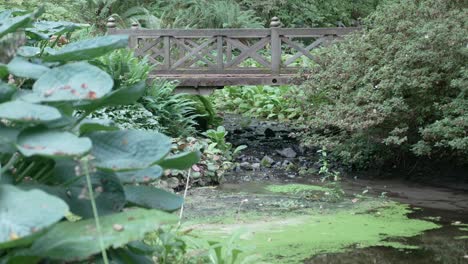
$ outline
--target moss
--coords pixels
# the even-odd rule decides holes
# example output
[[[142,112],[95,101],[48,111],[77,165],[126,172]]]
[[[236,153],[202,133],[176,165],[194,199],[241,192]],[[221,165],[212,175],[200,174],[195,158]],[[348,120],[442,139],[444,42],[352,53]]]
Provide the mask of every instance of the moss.
[[[264,261],[271,263],[299,263],[304,259],[317,254],[326,253],[342,252],[354,247],[387,246],[398,248],[415,248],[412,246],[390,241],[394,237],[412,237],[424,231],[440,227],[434,223],[421,220],[410,219],[406,216],[410,211],[408,206],[393,202],[369,201],[355,205],[351,208],[320,212],[311,210],[308,215],[293,215],[289,217],[268,217],[249,219],[242,215],[242,224],[227,224],[219,223],[211,225],[207,224],[194,228],[205,238],[221,240],[240,229],[247,230],[239,242],[241,246],[254,246],[255,250],[251,252],[245,252],[246,255],[257,253],[261,255]],[[292,185],[284,188],[268,187],[274,191],[293,191],[302,190],[303,186],[296,186]]]
[[[325,192],[331,190],[325,187],[315,185],[297,184],[286,184],[284,185],[269,185],[265,187],[268,191],[276,193],[301,194],[299,193],[301,193],[317,191],[321,191]]]

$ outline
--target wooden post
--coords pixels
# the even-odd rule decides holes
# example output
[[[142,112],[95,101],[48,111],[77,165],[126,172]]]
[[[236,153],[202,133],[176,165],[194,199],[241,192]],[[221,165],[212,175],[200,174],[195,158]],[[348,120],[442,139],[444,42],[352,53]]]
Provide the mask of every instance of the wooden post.
[[[129,37],[129,47],[132,49],[136,49],[138,46],[138,36],[134,34],[131,34]],[[139,28],[139,24],[137,22],[133,22],[131,26],[131,29],[134,30],[138,30]]]
[[[270,26],[271,32],[271,59],[272,75],[279,75],[280,73],[281,61],[281,39],[278,30],[281,26],[281,23],[278,17],[273,17],[271,20]]]
[[[164,65],[165,69],[169,70],[171,68],[170,53],[170,36],[164,36],[163,39],[164,58]]]
[[[110,35],[115,34],[116,32],[116,26],[115,19],[113,17],[109,17],[106,25],[107,29],[107,34]]]
[[[223,47],[223,37],[221,36],[217,36],[217,70],[220,72],[222,72],[224,68]]]

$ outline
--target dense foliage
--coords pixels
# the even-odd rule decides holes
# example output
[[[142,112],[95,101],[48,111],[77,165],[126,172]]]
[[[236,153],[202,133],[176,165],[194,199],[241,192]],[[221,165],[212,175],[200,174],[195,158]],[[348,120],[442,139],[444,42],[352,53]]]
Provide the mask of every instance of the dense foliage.
[[[358,167],[383,164],[387,161],[393,161],[395,165],[413,155],[429,157],[436,160],[445,160],[456,159],[461,162],[467,162],[468,146],[468,102],[467,97],[468,25],[467,21],[468,9],[465,1],[432,0],[422,1],[400,0],[382,7],[366,21],[366,30],[322,51],[318,59],[319,66],[312,68],[306,83],[303,87],[307,91],[308,97],[303,103],[310,107],[310,115],[305,124],[307,132],[304,140],[307,145],[324,144],[343,160]]]
[[[231,112],[245,115],[256,118],[261,118],[284,121],[301,118],[303,114],[302,104],[292,98],[305,96],[303,91],[294,86],[280,86],[276,87],[270,86],[244,86],[242,87],[226,87],[223,89],[215,92],[212,96],[214,103],[219,111]]]
[[[87,62],[114,50],[128,46],[128,36],[106,36],[81,41],[58,47],[54,41],[45,41],[40,38],[54,31],[58,36],[78,28],[67,22],[34,22],[40,12],[30,14],[8,10],[0,13],[0,39],[5,42],[15,41],[8,36],[29,34],[28,43],[32,46],[5,46],[18,54],[10,52],[1,57],[0,74],[0,197],[0,263],[36,263],[49,260],[58,262],[84,260],[100,252],[106,264],[108,257],[115,261],[129,261],[133,263],[146,263],[151,262],[144,247],[135,242],[161,225],[177,221],[174,216],[158,210],[171,212],[180,208],[183,198],[145,184],[162,176],[164,169],[187,169],[200,159],[197,151],[184,152],[181,148],[179,155],[169,155],[173,144],[169,137],[154,131],[121,130],[106,120],[86,119],[95,110],[106,107],[133,104],[145,92],[145,81],[128,78],[116,88],[111,75]]]
[[[279,17],[285,26],[290,27],[307,27],[348,26],[356,25],[358,21],[371,13],[378,5],[387,0],[363,0],[353,1],[331,0],[324,1],[322,0],[278,0],[266,1],[244,0],[237,0],[245,9],[254,10],[256,15],[261,18],[262,23],[268,23],[271,18],[275,16]]]

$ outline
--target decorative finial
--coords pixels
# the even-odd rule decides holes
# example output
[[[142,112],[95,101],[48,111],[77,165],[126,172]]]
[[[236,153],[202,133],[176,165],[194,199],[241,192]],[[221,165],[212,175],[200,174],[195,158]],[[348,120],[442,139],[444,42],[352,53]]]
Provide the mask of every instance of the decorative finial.
[[[106,25],[108,29],[112,29],[116,27],[116,25],[115,21],[116,21],[113,17],[109,17],[107,21],[107,24]]]
[[[132,23],[131,28],[132,29],[138,29],[139,27],[139,23],[135,21],[135,22]]]
[[[270,23],[270,27],[274,27],[273,28],[277,27],[281,27],[281,22],[279,18],[275,16],[275,17],[272,18]]]

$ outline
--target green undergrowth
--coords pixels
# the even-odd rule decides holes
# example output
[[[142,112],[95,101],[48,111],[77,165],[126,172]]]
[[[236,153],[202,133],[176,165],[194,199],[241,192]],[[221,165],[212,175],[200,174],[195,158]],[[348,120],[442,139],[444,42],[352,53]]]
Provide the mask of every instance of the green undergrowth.
[[[441,226],[429,221],[411,219],[406,216],[411,212],[408,206],[395,202],[370,200],[351,205],[347,208],[323,209],[311,209],[298,214],[293,212],[281,216],[261,215],[261,213],[249,213],[237,216],[235,221],[229,216],[223,221],[219,219],[203,220],[203,224],[190,226],[200,238],[217,241],[221,241],[238,232],[243,232],[238,241],[239,247],[250,248],[242,254],[249,255],[259,255],[260,259],[269,263],[300,263],[305,259],[318,254],[342,252],[358,248],[363,248],[373,246],[385,246],[402,249],[412,249],[417,247],[394,241],[391,238],[398,238],[413,237],[427,230],[439,228]],[[290,186],[285,189],[294,191],[298,190]]]

